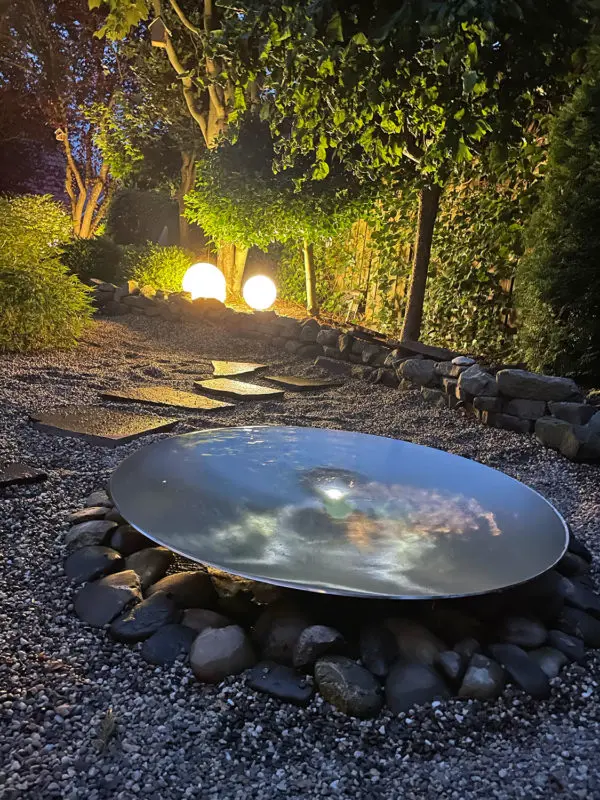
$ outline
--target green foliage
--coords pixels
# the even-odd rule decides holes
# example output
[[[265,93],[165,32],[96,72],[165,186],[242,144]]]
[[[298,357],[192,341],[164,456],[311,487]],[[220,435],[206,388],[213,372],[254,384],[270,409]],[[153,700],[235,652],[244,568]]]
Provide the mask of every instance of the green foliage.
[[[75,275],[69,275],[60,258],[62,245],[68,241],[71,227],[69,217],[50,196],[22,196],[15,198],[0,197],[0,321],[0,350],[27,351],[56,347],[61,348],[72,346],[89,321],[92,311],[88,290]]]
[[[526,359],[532,368],[559,374],[570,375],[589,381],[600,376],[600,232],[598,225],[600,210],[600,79],[596,70],[576,91],[557,118],[551,134],[548,169],[539,207],[533,215],[526,234],[527,253],[520,263],[516,283],[520,329],[519,337]]]
[[[87,282],[91,277],[113,283],[119,283],[121,276],[120,267],[122,256],[122,249],[105,235],[91,239],[75,239],[65,245],[61,260],[68,268],[70,272],[78,276],[82,281]]]
[[[372,200],[372,192],[362,189],[344,172],[332,173],[328,179],[315,184],[305,184],[299,189],[294,182],[300,172],[291,170],[281,173],[273,173],[273,150],[268,130],[254,123],[243,131],[235,144],[223,143],[220,148],[206,152],[198,164],[195,190],[186,196],[186,216],[201,227],[215,242],[232,242],[245,247],[257,246],[265,251],[272,243],[300,242],[304,239],[312,243],[332,236],[351,225]]]
[[[108,234],[117,244],[124,245],[129,244],[142,245],[159,238],[165,225],[171,230],[178,230],[178,216],[177,205],[168,195],[159,192],[143,191],[132,189],[123,189],[114,197],[109,208],[106,228]]]
[[[104,3],[109,6],[105,24],[97,31],[96,36],[100,38],[106,36],[110,39],[119,39],[123,37],[134,27],[147,18],[150,12],[148,2],[144,0],[88,0],[89,9],[97,9]]]
[[[261,33],[268,39],[259,57],[268,90],[261,98],[284,164],[296,163],[299,156],[312,158],[312,179],[324,178],[335,159],[370,179],[376,172],[402,174],[423,184],[445,182],[453,170],[471,162],[492,142],[518,141],[538,108],[547,109],[549,103],[564,90],[564,80],[571,68],[571,54],[585,43],[594,6],[592,0],[580,0],[567,4],[559,0],[472,0],[460,3],[440,3],[435,0],[400,5],[392,9],[389,3],[376,0],[358,10],[355,4],[333,6],[329,0],[315,0],[309,3],[259,5],[252,17],[254,34]]]
[[[83,108],[82,112],[86,121],[91,127],[93,144],[104,162],[108,164],[111,176],[120,181],[125,181],[134,175],[143,159],[143,155],[137,137],[133,136],[135,120],[130,98],[126,97],[122,91],[113,96],[110,103],[93,103]]]
[[[333,237],[320,240],[314,244],[314,255],[317,291],[317,298],[320,310],[325,313],[340,316],[347,312],[346,291],[340,288],[339,276],[352,271],[355,256],[348,230],[343,230]],[[306,285],[303,256],[301,247],[292,244],[288,244],[282,248],[279,260],[277,280],[279,297],[293,301],[306,307]]]
[[[156,289],[171,292],[181,291],[183,277],[188,268],[195,262],[193,254],[177,246],[165,247],[149,243],[145,248],[128,248],[124,258],[124,269],[126,277],[137,281],[141,286],[150,285]]]

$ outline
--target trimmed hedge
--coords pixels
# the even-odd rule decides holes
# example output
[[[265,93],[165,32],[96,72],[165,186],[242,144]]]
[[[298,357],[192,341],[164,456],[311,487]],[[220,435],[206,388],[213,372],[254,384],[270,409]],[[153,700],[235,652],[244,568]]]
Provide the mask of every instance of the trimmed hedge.
[[[526,233],[527,250],[518,267],[516,286],[517,307],[519,314],[519,339],[529,366],[534,370],[575,377],[588,383],[600,377],[600,194],[600,78],[594,77],[586,80],[576,91],[571,101],[565,105],[555,122],[551,134],[548,168],[539,207],[533,215]]]

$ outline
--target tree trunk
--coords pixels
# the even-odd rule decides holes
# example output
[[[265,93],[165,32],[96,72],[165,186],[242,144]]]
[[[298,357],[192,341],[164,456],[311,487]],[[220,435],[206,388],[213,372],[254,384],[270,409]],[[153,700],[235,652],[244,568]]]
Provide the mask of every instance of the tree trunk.
[[[248,248],[239,247],[235,246],[234,251],[234,259],[230,279],[227,283],[228,289],[231,294],[232,298],[238,298],[242,296],[244,272],[248,254]]]
[[[192,190],[195,182],[196,170],[196,166],[195,151],[189,152],[181,151],[180,184],[177,193],[177,198],[179,213],[179,243],[181,247],[191,250],[193,250],[193,242],[191,224],[184,215],[185,207],[185,197],[188,192]]]
[[[219,248],[217,255],[217,265],[224,275],[226,282],[226,295],[227,301],[236,301],[240,299],[242,295],[243,276],[248,252],[248,248],[237,247],[231,243],[224,243]]]
[[[316,292],[316,278],[314,260],[313,245],[304,240],[303,245],[303,251],[305,270],[306,292],[306,304],[309,314],[314,315],[318,315],[319,309]]]
[[[419,197],[419,210],[413,262],[408,298],[401,336],[401,340],[418,340],[420,336],[427,278],[434,227],[439,206],[441,186],[435,185],[431,187],[421,189]]]

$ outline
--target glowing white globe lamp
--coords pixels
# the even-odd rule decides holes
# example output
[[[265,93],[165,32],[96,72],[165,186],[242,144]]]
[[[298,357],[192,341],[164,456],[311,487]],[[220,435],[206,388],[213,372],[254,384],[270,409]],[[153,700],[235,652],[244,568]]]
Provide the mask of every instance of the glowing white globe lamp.
[[[272,306],[276,299],[277,291],[275,283],[269,278],[263,275],[257,275],[248,279],[244,285],[243,290],[243,297],[247,304],[252,308],[258,310],[263,310]]]
[[[193,299],[200,298],[206,298],[215,299],[225,303],[226,293],[226,283],[224,275],[216,266],[209,263],[202,262],[193,264],[184,275],[182,284],[183,290],[190,293]]]

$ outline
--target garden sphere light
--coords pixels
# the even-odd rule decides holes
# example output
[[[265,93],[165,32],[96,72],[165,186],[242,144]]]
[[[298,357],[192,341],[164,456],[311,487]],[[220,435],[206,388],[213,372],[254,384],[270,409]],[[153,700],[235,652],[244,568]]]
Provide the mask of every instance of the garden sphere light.
[[[256,275],[247,280],[243,288],[243,296],[246,303],[252,308],[258,310],[263,310],[269,308],[275,301],[277,294],[277,290],[274,282],[269,278],[263,275]]]
[[[226,282],[223,273],[215,266],[209,263],[200,262],[192,265],[185,273],[182,284],[183,290],[190,293],[193,299],[200,298],[206,298],[215,299],[225,303],[226,293]]]

